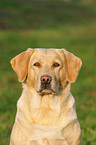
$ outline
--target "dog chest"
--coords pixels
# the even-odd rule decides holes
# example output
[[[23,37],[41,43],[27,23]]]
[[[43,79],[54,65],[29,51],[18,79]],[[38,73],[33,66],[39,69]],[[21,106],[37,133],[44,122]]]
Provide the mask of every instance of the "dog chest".
[[[63,128],[57,127],[51,127],[45,126],[34,124],[32,126],[32,135],[30,135],[30,140],[38,140],[36,139],[41,140],[42,140],[46,138],[49,140],[56,139],[65,139],[63,135]]]

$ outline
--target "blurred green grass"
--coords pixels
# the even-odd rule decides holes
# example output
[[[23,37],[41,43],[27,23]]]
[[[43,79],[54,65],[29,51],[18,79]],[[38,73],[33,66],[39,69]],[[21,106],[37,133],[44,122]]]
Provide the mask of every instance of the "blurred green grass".
[[[15,56],[21,52],[26,50],[28,47],[35,48],[61,48],[63,47],[74,54],[82,59],[83,64],[78,78],[76,82],[72,84],[71,91],[76,101],[76,108],[79,121],[82,129],[81,142],[82,145],[96,145],[96,63],[96,4],[85,5],[81,3],[66,3],[62,1],[32,1],[28,0],[26,1],[21,0],[19,1],[13,0],[15,1],[9,0],[11,1],[5,0],[1,0],[0,3],[0,145],[9,145],[9,139],[12,126],[13,125],[16,112],[16,103],[21,94],[22,90],[21,84],[17,80],[17,76],[13,71],[10,64],[10,60]]]

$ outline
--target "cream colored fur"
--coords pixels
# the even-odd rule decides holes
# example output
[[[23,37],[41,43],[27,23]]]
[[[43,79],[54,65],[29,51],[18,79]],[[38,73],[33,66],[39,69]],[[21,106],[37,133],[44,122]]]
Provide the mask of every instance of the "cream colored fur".
[[[79,123],[77,117],[75,107],[75,101],[71,93],[70,92],[70,83],[75,81],[77,77],[79,70],[81,66],[81,60],[73,55],[73,53],[70,57],[66,55],[72,54],[63,49],[58,50],[56,49],[38,49],[32,50],[34,49],[29,49],[25,52],[15,57],[11,62],[13,68],[17,74],[18,76],[19,81],[24,81],[23,84],[23,91],[21,96],[17,104],[17,112],[14,125],[12,130],[10,142],[10,145],[79,145],[80,143],[80,136],[81,132]],[[46,74],[52,76],[51,93],[50,90],[45,91],[44,94],[40,91],[41,86],[40,85],[40,77]],[[24,70],[25,73],[22,75],[25,77],[19,76],[21,75],[20,68],[21,63],[24,65],[21,61],[23,61],[24,57],[26,57],[25,68],[22,69],[27,69],[27,72]],[[57,62],[61,65],[53,69],[51,65],[55,62]],[[38,67],[34,66],[35,61],[36,62],[40,62],[41,66],[42,67]],[[70,73],[68,69],[69,69],[69,65],[71,65],[71,73],[72,77],[71,77],[66,73]],[[67,60],[67,57],[69,57],[70,61]],[[27,78],[26,80],[26,76],[25,74],[27,74]],[[18,63],[17,59],[18,61],[19,59],[19,65]]]

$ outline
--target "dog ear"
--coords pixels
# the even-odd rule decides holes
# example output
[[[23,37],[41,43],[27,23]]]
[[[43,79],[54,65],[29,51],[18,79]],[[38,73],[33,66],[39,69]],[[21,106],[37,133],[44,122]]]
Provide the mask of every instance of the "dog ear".
[[[67,79],[70,83],[74,83],[75,82],[77,77],[82,64],[82,63],[81,59],[77,57],[71,53],[67,51],[64,49],[63,48],[65,58],[65,62],[66,72],[66,77]]]
[[[23,52],[15,57],[11,60],[11,64],[13,69],[16,73],[18,77],[18,81],[21,82],[22,82],[26,79],[28,68],[28,64],[30,57],[32,51],[34,51],[30,48],[28,49],[24,52]]]

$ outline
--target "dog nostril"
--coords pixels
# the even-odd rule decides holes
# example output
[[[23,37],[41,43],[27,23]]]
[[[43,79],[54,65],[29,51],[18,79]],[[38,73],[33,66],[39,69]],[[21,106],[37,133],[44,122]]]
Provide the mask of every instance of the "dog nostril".
[[[47,81],[47,83],[50,83],[51,82],[51,78],[48,78]]]
[[[42,83],[45,83],[46,79],[45,81],[45,78],[42,77],[41,80]]]
[[[44,82],[45,81],[44,77],[42,81]]]

